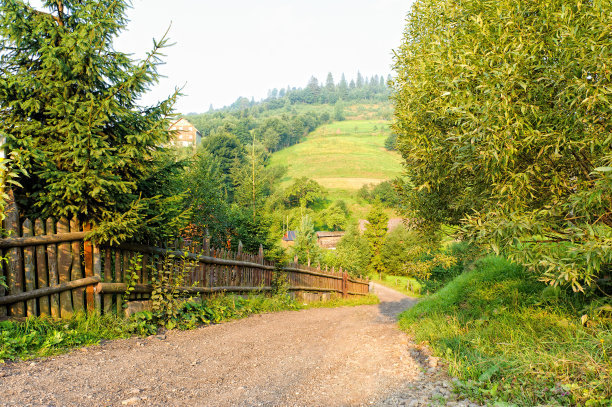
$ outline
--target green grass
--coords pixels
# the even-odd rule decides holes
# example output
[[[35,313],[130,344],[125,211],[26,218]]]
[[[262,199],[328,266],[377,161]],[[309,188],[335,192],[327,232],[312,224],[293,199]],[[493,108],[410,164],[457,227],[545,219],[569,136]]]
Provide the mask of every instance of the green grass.
[[[524,269],[501,258],[491,256],[476,262],[474,270],[461,274],[439,291],[423,300],[400,316],[400,326],[413,334],[416,340],[430,345],[435,354],[446,359],[449,364],[449,373],[461,379],[459,390],[480,401],[506,403],[525,406],[544,405],[610,405],[612,401],[612,324],[609,317],[597,319],[596,314],[584,327],[581,323],[581,309],[587,305],[582,295],[553,290],[537,281]]]
[[[335,296],[335,297],[328,301],[318,301],[300,305],[300,308],[304,309],[319,308],[331,308],[345,306],[375,305],[380,303],[379,298],[374,295],[371,294],[363,296],[354,296],[344,299],[339,296]]]
[[[404,276],[387,275],[383,275],[382,281],[376,274],[372,279],[378,283],[386,286],[402,293],[408,296],[415,297],[420,297],[422,289],[422,284],[418,282],[415,278]],[[409,285],[411,289],[408,289]]]
[[[357,192],[364,184],[377,183],[402,175],[401,157],[398,153],[387,151],[384,147],[384,142],[389,133],[389,122],[384,120],[349,120],[320,126],[300,143],[275,153],[271,156],[271,165],[288,167],[287,175],[281,180],[281,186],[287,186],[294,178],[307,177],[315,180],[328,190],[329,201],[344,200],[355,218],[364,218],[371,205],[357,197]]]
[[[135,335],[146,336],[157,333],[159,328],[151,312],[146,311],[135,314],[128,320],[114,315],[103,315],[79,313],[69,319],[55,320],[44,317],[29,318],[24,321],[0,321],[0,363],[9,360],[23,360],[54,355],[79,347],[97,345],[102,341],[130,337]],[[318,302],[305,305],[301,305],[285,296],[273,296],[251,295],[246,298],[232,295],[216,295],[199,302],[189,301],[183,304],[173,321],[177,329],[189,329],[212,323],[217,323],[261,313],[323,307],[333,307],[378,304],[378,297],[371,295],[346,299],[335,298],[327,302]]]
[[[399,154],[385,150],[384,141],[389,132],[387,122],[380,120],[352,121],[334,122],[330,124],[321,126],[314,131],[302,142],[273,154],[271,160],[271,165],[280,165],[288,167],[288,172],[283,181],[287,183],[296,178],[305,176],[314,179],[325,187],[331,190],[348,190],[356,191],[363,185],[369,183],[376,183],[399,176],[402,172],[401,161]],[[374,130],[375,125],[379,130]]]

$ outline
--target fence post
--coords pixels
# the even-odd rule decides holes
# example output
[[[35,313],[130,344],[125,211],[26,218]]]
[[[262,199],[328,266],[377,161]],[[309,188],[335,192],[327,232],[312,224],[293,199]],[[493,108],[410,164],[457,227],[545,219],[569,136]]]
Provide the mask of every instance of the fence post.
[[[340,273],[342,273],[342,294],[343,298],[347,298],[348,296],[348,274],[345,270],[343,273],[341,266],[340,269]]]
[[[93,262],[93,251],[92,242],[85,240],[84,243],[84,251],[85,273],[85,277],[94,277]],[[95,310],[94,295],[94,287],[90,285],[86,287],[86,306],[87,312],[92,312]],[[91,224],[87,224],[82,226],[84,231],[91,231]]]
[[[24,286],[23,275],[22,271],[23,265],[22,251],[18,248],[13,248],[8,251],[8,263],[7,284],[9,288],[8,295],[13,294],[22,293]],[[15,202],[12,189],[9,188],[7,192],[9,197],[6,209],[5,229],[9,232],[13,232],[13,237],[20,237],[19,216],[18,209]],[[19,302],[11,305],[8,309],[10,316],[25,316],[25,307],[23,302]]]
[[[260,243],[258,255],[259,262],[260,264],[264,264],[264,250],[262,245]]]

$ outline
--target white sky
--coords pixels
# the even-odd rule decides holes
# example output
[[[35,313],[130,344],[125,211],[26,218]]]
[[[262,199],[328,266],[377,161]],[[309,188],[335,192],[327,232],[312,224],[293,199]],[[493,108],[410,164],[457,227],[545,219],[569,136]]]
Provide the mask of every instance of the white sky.
[[[305,87],[312,74],[324,82],[328,72],[332,72],[336,84],[344,71],[348,80],[355,77],[358,69],[365,76],[391,73],[392,49],[399,47],[405,22],[412,0],[163,0],[132,0],[133,8],[128,13],[130,24],[115,43],[115,48],[141,58],[151,49],[153,38],[160,39],[171,22],[170,39],[175,45],[165,50],[165,65],[160,67],[160,73],[165,76],[143,99],[143,104],[151,104],[170,95],[176,87],[186,85],[176,107],[180,113],[206,112],[211,104],[216,108],[231,104],[240,96],[258,100],[266,96],[269,89],[285,87]]]

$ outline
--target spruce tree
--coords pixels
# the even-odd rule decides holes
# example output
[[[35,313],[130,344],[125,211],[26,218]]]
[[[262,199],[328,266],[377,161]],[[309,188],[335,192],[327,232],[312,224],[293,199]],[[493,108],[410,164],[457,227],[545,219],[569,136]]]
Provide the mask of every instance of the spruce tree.
[[[180,202],[170,196],[164,197],[173,178],[178,168],[174,159],[166,157],[162,146],[169,141],[168,126],[177,92],[153,107],[140,107],[137,101],[158,79],[157,67],[160,63],[160,50],[167,45],[166,37],[153,44],[153,48],[141,62],[113,49],[112,41],[126,26],[127,1],[95,0],[86,2],[74,0],[47,0],[42,3],[48,12],[39,11],[20,0],[1,0],[0,8],[0,135],[6,137],[6,149],[18,159],[18,164],[29,173],[18,178],[22,187],[14,190],[17,201],[28,216],[78,217],[97,226],[100,233],[115,240],[134,236],[148,227],[159,226],[168,230],[176,229],[175,219],[180,212]]]

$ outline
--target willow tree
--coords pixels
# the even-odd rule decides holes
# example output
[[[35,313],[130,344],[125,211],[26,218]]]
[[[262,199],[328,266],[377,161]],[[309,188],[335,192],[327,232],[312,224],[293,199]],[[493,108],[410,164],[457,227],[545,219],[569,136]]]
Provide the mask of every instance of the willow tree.
[[[0,0],[0,138],[5,137],[7,150],[19,160],[17,164],[27,172],[16,180],[23,186],[14,190],[16,199],[28,216],[77,217],[95,224],[101,237],[119,239],[149,232],[162,234],[172,233],[181,212],[181,206],[170,187],[173,177],[179,170],[175,160],[166,157],[162,146],[169,141],[168,122],[177,93],[153,107],[141,107],[137,101],[157,80],[161,49],[168,44],[166,38],[154,43],[152,49],[143,61],[135,61],[126,54],[115,50],[112,41],[126,26],[127,1],[107,0],[80,1],[74,0],[43,1],[43,11],[32,8],[28,3],[16,0]]]
[[[424,227],[443,223],[460,224],[466,237],[487,245],[536,270],[541,278],[554,284],[571,284],[575,290],[581,290],[609,272],[612,259],[612,56],[612,3],[608,0],[577,1],[557,0],[463,0],[417,0],[409,13],[402,44],[395,54],[394,104],[396,109],[394,129],[399,134],[398,147],[404,157],[412,188],[404,189],[404,198]]]

